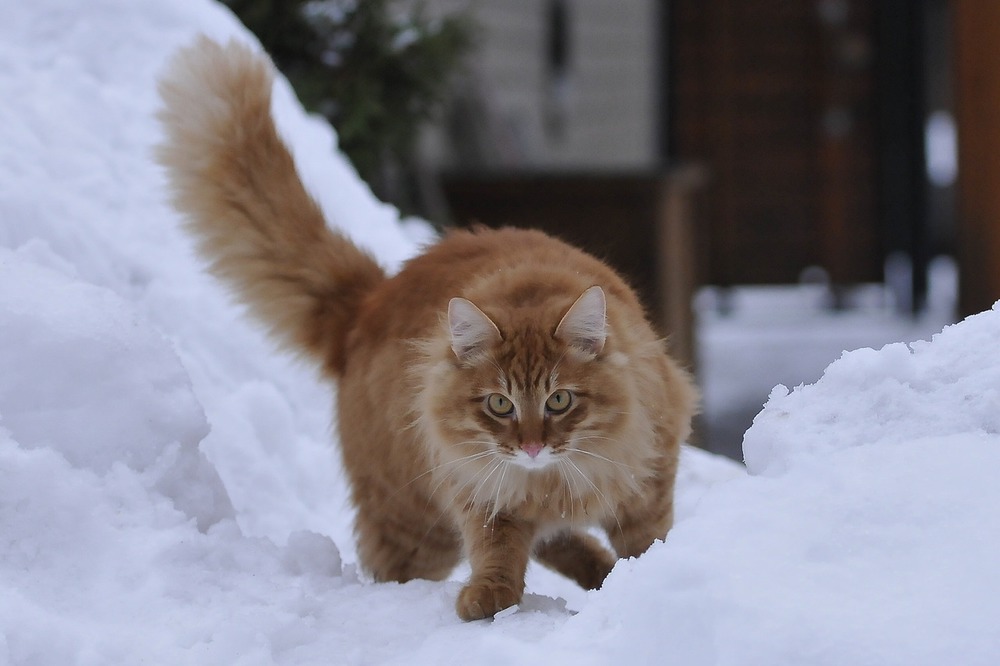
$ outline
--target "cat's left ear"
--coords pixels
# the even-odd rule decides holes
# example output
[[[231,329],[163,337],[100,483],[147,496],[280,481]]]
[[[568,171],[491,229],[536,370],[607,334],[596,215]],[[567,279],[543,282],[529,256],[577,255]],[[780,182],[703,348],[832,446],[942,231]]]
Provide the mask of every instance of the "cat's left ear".
[[[563,317],[555,331],[555,337],[589,354],[596,355],[603,350],[607,336],[606,299],[603,289],[599,286],[592,286],[583,292]]]
[[[457,297],[450,300],[448,311],[448,318],[451,340],[451,348],[460,361],[465,361],[473,354],[482,350],[486,347],[500,341],[502,337],[498,328],[491,319],[469,300]]]

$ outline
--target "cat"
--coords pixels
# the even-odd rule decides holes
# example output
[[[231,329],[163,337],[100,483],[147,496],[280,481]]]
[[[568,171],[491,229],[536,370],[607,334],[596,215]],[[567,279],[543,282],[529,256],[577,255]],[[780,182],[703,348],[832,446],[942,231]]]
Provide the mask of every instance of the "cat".
[[[350,480],[360,563],[376,581],[442,580],[467,556],[472,575],[457,597],[456,610],[462,620],[485,619],[521,601],[529,557],[590,589],[599,588],[619,557],[639,556],[673,525],[673,493],[680,443],[688,436],[698,397],[690,376],[668,354],[627,283],[602,261],[539,231],[518,229],[450,231],[390,277],[370,255],[330,227],[299,179],[291,155],[277,133],[270,111],[273,66],[267,58],[234,41],[223,46],[204,37],[177,53],[159,83],[165,139],[156,153],[167,174],[173,201],[212,272],[228,284],[282,344],[315,360],[337,387],[337,420],[343,463]],[[588,530],[603,528],[614,555]]]

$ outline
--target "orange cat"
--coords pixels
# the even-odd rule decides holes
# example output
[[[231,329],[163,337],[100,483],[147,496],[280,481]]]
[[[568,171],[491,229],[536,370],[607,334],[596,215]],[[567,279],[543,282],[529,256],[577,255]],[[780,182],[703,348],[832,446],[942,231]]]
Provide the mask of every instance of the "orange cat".
[[[616,560],[586,528],[603,527],[618,557],[638,556],[672,527],[672,497],[680,441],[687,436],[697,397],[688,376],[668,356],[628,285],[604,263],[540,232],[517,230],[452,232],[389,278],[372,258],[330,227],[298,178],[292,159],[276,132],[269,110],[273,68],[266,59],[233,42],[223,47],[204,38],[178,55],[160,85],[166,139],[158,154],[168,171],[176,203],[214,273],[227,282],[286,346],[311,354],[337,383],[338,421],[342,453],[357,511],[356,532],[361,563],[379,581],[445,578],[465,553],[473,571],[455,606],[465,621],[490,616],[520,601],[529,556],[592,590],[600,586]]]

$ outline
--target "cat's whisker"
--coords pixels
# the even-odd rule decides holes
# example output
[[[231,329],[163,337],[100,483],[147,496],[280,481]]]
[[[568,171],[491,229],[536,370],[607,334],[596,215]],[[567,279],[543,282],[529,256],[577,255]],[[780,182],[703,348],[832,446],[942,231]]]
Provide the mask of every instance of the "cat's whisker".
[[[485,467],[468,479],[452,493],[450,498],[421,540],[421,543],[446,513],[452,509],[464,490],[477,481],[485,471]],[[502,463],[503,459],[499,457],[495,450],[489,450],[451,462],[462,462],[462,464],[449,471],[431,490],[428,496],[427,506],[429,507],[431,499],[437,492],[443,483],[468,462],[486,457],[495,456],[499,459],[490,472],[495,471],[496,464]],[[478,485],[473,499],[469,504],[474,506],[479,490]],[[484,483],[489,476],[488,473],[486,479],[481,479]]]
[[[450,465],[459,465],[455,469],[449,472],[442,481],[446,479],[455,471],[469,462],[491,455],[495,455],[493,451],[482,451],[442,463],[426,470],[398,488],[388,499],[391,499],[411,485],[422,478]],[[434,488],[435,492],[440,485],[440,481]],[[433,496],[433,490],[430,495]]]
[[[505,459],[503,461],[503,469],[496,485],[496,491],[493,512],[494,525],[496,516],[499,511],[500,503],[500,496],[504,483],[505,478],[510,465],[510,461]]]
[[[460,469],[472,462],[484,458],[496,455],[494,451],[483,451],[437,466],[432,471],[440,469],[450,464],[454,464],[459,463],[445,474],[431,490],[428,496],[428,505],[440,487]]]
[[[589,481],[580,469],[570,461],[566,459],[567,469],[570,473],[567,478],[572,479],[572,486],[576,491],[579,498],[579,503],[586,516],[587,512],[587,504],[584,492],[585,489],[581,489],[577,484],[578,484],[576,477],[583,477],[585,481]],[[571,512],[571,518],[575,518],[575,514]],[[575,507],[572,509],[575,512]]]
[[[415,481],[433,472],[450,465],[455,465],[431,490],[428,494],[425,506],[425,511],[430,507],[431,501],[443,483],[449,479],[453,474],[466,465],[476,460],[495,455],[495,451],[487,450],[440,464],[419,475],[399,489],[394,493],[393,497]],[[458,495],[450,499],[446,506],[442,509],[420,539],[420,544],[424,543],[426,539],[452,507]],[[473,482],[477,478],[474,476],[459,488],[459,492]]]
[[[417,414],[414,418],[405,425],[402,429],[404,431],[411,429],[422,423],[438,425],[448,422],[446,418],[431,420],[424,415]]]
[[[607,510],[615,520],[618,528],[619,534],[623,534],[623,529],[616,512],[601,489],[569,458],[566,458],[567,461],[591,487],[595,491]]]
[[[422,537],[420,543],[423,544],[427,537],[434,529],[438,525],[442,518],[450,512],[456,502],[460,499],[462,491],[477,481],[479,474],[472,476],[456,489],[447,503],[442,509]],[[455,470],[452,470],[445,478],[435,486],[429,495],[433,496],[441,485]],[[497,454],[493,450],[482,452],[482,455],[475,456],[476,458],[488,456],[496,456]],[[498,457],[497,465],[504,461]],[[459,459],[467,461],[474,456],[470,456],[464,459]],[[473,500],[470,504],[475,504]],[[430,502],[428,499],[428,506]]]
[[[470,503],[473,507],[477,504],[478,496],[494,473],[504,465],[505,461],[498,456],[498,458],[489,469],[489,471],[479,482],[474,490]]]
[[[500,511],[500,496],[503,486],[503,482],[510,465],[510,461],[502,458],[500,460],[500,466],[502,470],[500,476],[495,485],[495,499],[493,500],[491,509],[487,519],[490,523],[490,535],[491,545],[495,534],[497,517]]]
[[[567,460],[560,458],[556,460],[559,473],[563,480],[569,496],[570,514],[570,521],[573,522],[575,518],[575,508],[577,501],[574,496],[574,492],[577,488],[575,480],[571,475],[567,474],[566,465]],[[561,516],[565,519],[565,513]]]
[[[503,478],[506,473],[509,463],[501,457],[497,463],[483,479],[474,494],[471,505],[475,506],[479,492],[483,489],[490,478],[495,474],[497,470],[502,469],[500,477],[496,483],[497,499],[494,501],[487,519],[490,523],[490,533],[491,545],[495,533],[496,525],[496,519],[499,512],[499,496]]]
[[[593,483],[589,478],[571,459],[567,458],[566,462],[570,471],[576,473],[571,477],[575,479],[578,477],[580,478],[593,488],[595,487]],[[576,487],[580,496],[581,505],[586,514],[587,504],[584,494],[585,487],[582,491],[574,482],[574,487]]]
[[[640,471],[639,468],[634,467],[618,461],[616,461],[602,455],[583,449],[576,447],[569,447],[565,450],[568,452],[577,453],[593,457],[600,460],[616,466],[631,473],[632,472]],[[579,438],[583,441],[585,441],[590,438]]]

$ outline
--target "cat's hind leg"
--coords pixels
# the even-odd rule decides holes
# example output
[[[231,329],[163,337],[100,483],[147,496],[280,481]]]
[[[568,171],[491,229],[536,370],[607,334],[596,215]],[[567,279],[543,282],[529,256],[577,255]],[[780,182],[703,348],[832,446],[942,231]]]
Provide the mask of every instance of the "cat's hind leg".
[[[589,590],[600,588],[604,580],[615,564],[616,558],[592,535],[581,532],[565,531],[542,541],[535,546],[533,554],[537,561],[547,567],[575,581],[582,587]]]

